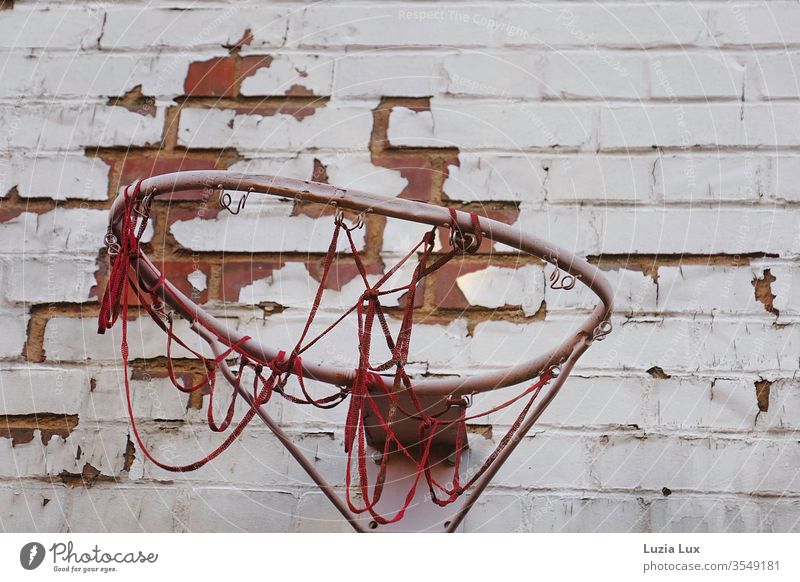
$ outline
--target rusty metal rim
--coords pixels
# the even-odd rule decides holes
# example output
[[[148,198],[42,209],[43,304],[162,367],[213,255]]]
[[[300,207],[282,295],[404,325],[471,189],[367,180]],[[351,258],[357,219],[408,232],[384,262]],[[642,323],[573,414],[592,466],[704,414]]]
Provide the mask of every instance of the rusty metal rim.
[[[589,343],[605,334],[613,304],[611,287],[598,268],[570,252],[502,222],[482,217],[480,223],[484,237],[538,257],[583,283],[599,298],[600,302],[580,327],[556,348],[538,357],[503,370],[481,373],[470,377],[424,378],[415,379],[414,390],[420,394],[457,395],[478,393],[522,383],[536,377],[548,367],[561,364],[574,352],[581,341]],[[147,178],[141,182],[138,198],[150,203],[154,197],[187,190],[236,191],[265,194],[330,205],[356,212],[366,212],[433,226],[448,227],[452,219],[447,208],[427,203],[380,196],[318,183],[266,175],[256,175],[214,170],[171,173]],[[141,282],[158,293],[164,302],[190,322],[200,322],[230,344],[238,343],[244,336],[204,310],[166,280],[148,257],[144,256],[133,265]],[[354,370],[334,367],[303,358],[303,372],[306,377],[338,386],[348,386],[354,378]],[[242,351],[262,361],[270,361],[276,358],[279,350],[263,345],[254,338],[241,344]],[[112,205],[109,219],[112,230],[119,236],[124,212],[124,196],[119,196]],[[469,212],[457,211],[458,226],[464,233],[472,233],[473,228]]]

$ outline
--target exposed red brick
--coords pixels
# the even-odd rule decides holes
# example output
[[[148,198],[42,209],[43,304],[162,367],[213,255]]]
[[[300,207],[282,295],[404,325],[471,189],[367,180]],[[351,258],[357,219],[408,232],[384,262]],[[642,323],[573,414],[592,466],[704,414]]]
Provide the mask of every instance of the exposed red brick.
[[[201,304],[208,301],[208,289],[198,293],[189,283],[188,276],[196,269],[202,271],[206,276],[208,282],[210,282],[211,264],[206,261],[194,262],[189,258],[188,260],[153,261],[156,266],[173,285],[196,303]],[[101,296],[107,283],[107,267],[102,267],[96,274],[97,284],[93,289],[93,296]],[[131,291],[129,295],[129,306],[137,306],[141,304],[136,294]],[[109,262],[105,258],[105,263]]]
[[[316,112],[316,106],[305,103],[285,102],[280,104],[269,102],[255,105],[244,105],[232,108],[237,114],[248,115],[258,115],[262,116],[289,115],[300,121],[312,115]]]
[[[157,109],[155,97],[151,96],[145,96],[142,92],[142,86],[138,85],[120,97],[113,97],[108,100],[108,105],[122,107],[138,114],[154,117]]]
[[[223,47],[229,50],[232,54],[238,53],[244,46],[248,46],[253,42],[254,37],[250,28],[247,28],[243,34],[242,38],[234,43],[233,44],[223,45]]]
[[[765,310],[779,316],[779,310],[774,307],[774,300],[776,296],[772,291],[772,283],[776,281],[776,277],[772,275],[770,269],[763,270],[763,277],[759,278],[756,275],[751,282],[754,288],[755,299],[764,305]]]
[[[427,202],[431,200],[435,171],[432,167],[430,158],[421,155],[417,156],[400,156],[388,154],[388,155],[373,156],[372,161],[374,165],[399,171],[402,177],[408,181],[408,186],[400,193],[399,198],[423,201]]]
[[[0,223],[7,222],[12,220],[22,214],[25,210],[18,208],[4,208],[1,201],[0,204]]]
[[[243,262],[227,262],[223,263],[221,289],[222,300],[226,302],[238,302],[241,289],[251,284],[255,281],[268,277],[276,270],[282,267],[284,263],[280,262],[265,262],[261,261]]]
[[[466,309],[471,307],[457,285],[456,281],[458,277],[480,270],[484,269],[490,264],[486,261],[474,262],[459,261],[454,259],[429,276],[433,282],[433,301],[437,308],[444,309]]]
[[[166,278],[195,303],[201,304],[208,301],[208,289],[199,292],[192,287],[188,279],[189,275],[196,270],[203,272],[206,276],[207,282],[210,281],[211,265],[208,261],[194,261],[190,260],[182,261],[154,261],[155,266],[164,274]]]
[[[756,391],[757,405],[760,412],[767,412],[769,407],[770,395],[770,390],[772,382],[764,379],[754,382]]]
[[[325,184],[329,184],[329,178],[327,172],[327,167],[318,159],[314,157],[313,164],[313,169],[312,173],[311,180],[312,181]]]
[[[354,261],[348,257],[343,257],[342,259],[334,262],[329,272],[326,282],[325,288],[328,289],[339,291],[347,284],[356,278],[360,278],[359,272]],[[324,261],[321,259],[317,261],[310,262],[307,267],[311,276],[317,281],[321,280],[324,265]],[[368,262],[364,265],[365,269],[368,274],[379,274],[383,272],[383,266]]]
[[[441,190],[441,197],[444,201],[449,199],[444,190],[444,182],[448,179],[450,166],[460,167],[460,162],[458,154],[455,154],[446,156],[441,160],[440,165],[442,174],[441,179],[438,183],[439,187]]]
[[[13,446],[25,444],[32,441],[36,430],[41,431],[41,438],[42,444],[46,445],[52,436],[56,435],[66,439],[78,424],[79,420],[78,415],[69,415],[49,413],[39,413],[41,414],[18,415],[10,415],[0,416],[0,438],[11,438]]]
[[[298,97],[307,97],[314,96],[313,90],[309,89],[302,85],[298,84],[294,84],[283,93],[287,96]]]
[[[194,62],[190,64],[184,84],[184,92],[186,96],[195,97],[233,97],[236,93],[236,70],[237,58],[232,56],[214,58],[204,61]]]
[[[237,75],[237,80],[240,85],[242,80],[254,75],[260,69],[270,67],[274,57],[268,56],[248,56],[240,58],[239,71]]]
[[[156,368],[150,365],[143,366],[138,364],[132,365],[131,378],[133,380],[145,381],[156,378],[166,378],[170,375],[166,369]],[[175,371],[175,378],[185,386],[189,386],[193,385],[193,373],[184,371]]]

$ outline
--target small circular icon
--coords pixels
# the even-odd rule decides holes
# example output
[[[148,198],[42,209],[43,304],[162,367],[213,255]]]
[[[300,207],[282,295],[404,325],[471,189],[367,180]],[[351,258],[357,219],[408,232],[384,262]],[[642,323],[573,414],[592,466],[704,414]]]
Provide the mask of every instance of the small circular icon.
[[[30,542],[23,546],[20,552],[20,562],[23,568],[27,570],[33,570],[40,566],[45,557],[45,549],[43,545],[37,542]]]

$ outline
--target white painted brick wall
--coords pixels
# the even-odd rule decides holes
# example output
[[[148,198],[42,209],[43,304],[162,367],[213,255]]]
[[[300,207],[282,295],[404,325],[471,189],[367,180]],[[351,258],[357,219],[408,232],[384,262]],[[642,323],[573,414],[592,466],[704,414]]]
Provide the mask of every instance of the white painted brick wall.
[[[159,469],[134,446],[125,408],[118,328],[98,337],[95,319],[106,268],[103,246],[110,192],[121,178],[150,161],[199,160],[219,168],[316,180],[321,166],[330,183],[394,197],[421,189],[436,201],[486,213],[505,212],[515,226],[587,257],[605,272],[615,293],[614,333],[587,351],[573,376],[465,521],[466,531],[800,531],[800,394],[796,381],[800,358],[800,125],[800,5],[788,0],[757,4],[709,0],[700,4],[651,3],[417,1],[300,3],[293,0],[276,4],[202,2],[114,3],[17,2],[0,13],[3,78],[0,100],[0,430],[38,415],[79,420],[68,435],[41,437],[46,428],[0,436],[0,530],[11,531],[347,531],[347,525],[258,420],[215,462],[193,473],[175,474]],[[162,209],[145,240],[164,256],[203,261],[209,308],[237,329],[283,349],[295,345],[317,282],[304,256],[326,251],[332,224],[265,197],[250,197],[246,213],[191,215],[187,201]],[[595,304],[580,283],[571,293],[549,287],[550,265],[516,259],[497,244],[490,254],[468,259],[478,265],[446,282],[464,303],[463,311],[416,325],[408,367],[418,373],[469,375],[485,369],[503,369],[560,343]],[[192,461],[222,440],[204,427],[205,412],[161,375],[140,371],[130,383],[142,437],[155,454],[175,463]],[[268,408],[332,482],[344,479],[343,408],[326,413],[275,401]],[[430,227],[389,220],[376,231],[356,231],[356,243],[388,268]],[[215,58],[240,73],[249,57],[269,58],[243,78],[204,76],[232,93],[185,97],[188,72]],[[224,305],[214,290],[224,277],[223,251],[277,264],[273,272],[240,282]],[[471,432],[465,470],[481,465],[517,415],[510,410],[497,413]],[[128,324],[132,359],[164,356],[165,335],[136,311]],[[355,328],[339,328],[313,356],[341,366],[355,366]],[[317,320],[324,326],[361,293],[358,279],[326,294]],[[501,403],[510,390],[475,398],[475,409]],[[80,485],[80,474],[99,470],[96,481]],[[222,390],[214,402],[220,414],[230,392]],[[261,301],[278,305],[270,316],[254,305]],[[422,159],[432,169],[411,171]]]

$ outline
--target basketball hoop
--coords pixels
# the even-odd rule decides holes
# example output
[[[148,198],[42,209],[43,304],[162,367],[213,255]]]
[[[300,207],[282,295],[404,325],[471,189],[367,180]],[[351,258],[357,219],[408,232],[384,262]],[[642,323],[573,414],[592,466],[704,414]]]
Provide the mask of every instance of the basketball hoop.
[[[428,486],[431,515],[440,507],[446,512],[437,522],[443,531],[455,531],[491,480],[559,391],[576,362],[594,341],[602,340],[611,330],[612,290],[598,269],[579,257],[496,220],[420,202],[378,196],[300,180],[220,171],[178,172],[152,177],[127,187],[112,205],[106,243],[112,266],[99,317],[100,334],[121,319],[123,360],[129,413],[138,446],[155,465],[176,472],[195,470],[213,459],[231,445],[255,416],[259,416],[356,531],[399,523],[423,482]],[[164,276],[142,250],[139,241],[148,223],[152,201],[159,196],[200,188],[218,191],[220,205],[235,215],[244,210],[249,196],[266,194],[336,207],[334,230],[308,320],[295,346],[268,346],[231,328],[198,306]],[[453,258],[477,252],[484,238],[543,259],[555,268],[549,280],[553,289],[572,289],[579,280],[599,298],[599,303],[575,332],[549,352],[504,370],[483,372],[469,377],[414,378],[405,370],[413,325],[414,296],[422,281]],[[223,442],[203,459],[183,465],[169,465],[154,458],[142,442],[133,415],[128,375],[127,308],[133,291],[142,307],[167,335],[167,368],[175,387],[187,393],[209,386],[208,424],[212,431],[229,433]],[[349,407],[344,433],[347,456],[345,500],[340,497],[263,407],[275,394],[295,404],[326,409],[341,405]],[[353,238],[367,213],[428,225],[432,228],[404,258],[371,284]],[[318,312],[328,274],[340,243],[347,245],[366,289],[353,307],[316,337],[309,337],[311,326]],[[470,478],[461,483],[460,458],[467,445],[465,423],[519,402],[523,409],[494,451]],[[308,358],[304,353],[349,315],[358,321],[359,364],[355,369],[340,368]],[[179,384],[171,364],[171,348],[175,342],[206,364],[206,378],[192,387]],[[471,396],[529,382],[534,382],[500,405],[478,414],[468,410]],[[221,423],[216,420],[212,405],[218,370],[233,389],[231,403]],[[393,335],[380,299],[392,293],[405,294],[399,333]],[[173,325],[178,316],[211,347],[213,358],[205,357],[176,335]],[[381,510],[387,482],[402,482],[408,491],[390,515]],[[412,257],[417,259],[409,283],[383,288]],[[384,339],[391,356],[386,362],[371,362],[373,336]],[[335,387],[326,396],[313,398],[304,384],[309,378]],[[435,249],[436,228],[449,228],[448,249]],[[234,425],[234,405],[237,395],[248,403],[247,413]],[[451,481],[443,484],[441,463],[433,459],[452,458]],[[291,394],[286,385],[294,377],[301,394]],[[368,444],[377,450],[376,463],[368,463]],[[253,377],[252,386],[242,385],[246,369]],[[343,211],[358,213],[354,223],[348,223]],[[230,192],[243,193],[235,205]]]

